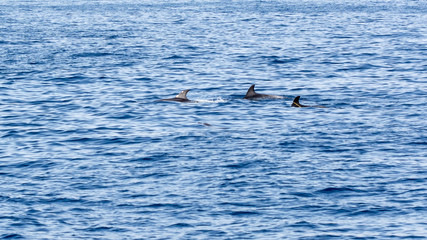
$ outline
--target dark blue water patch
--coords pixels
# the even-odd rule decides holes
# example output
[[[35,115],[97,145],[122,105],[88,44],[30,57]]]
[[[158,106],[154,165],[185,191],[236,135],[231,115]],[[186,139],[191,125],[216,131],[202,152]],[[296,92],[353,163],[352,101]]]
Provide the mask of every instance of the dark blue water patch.
[[[354,149],[346,148],[341,148],[331,147],[327,145],[319,145],[315,146],[310,146],[313,148],[318,148],[320,152],[331,153],[343,153],[351,151],[354,151]]]
[[[359,192],[361,191],[356,189],[344,187],[340,188],[333,187],[329,187],[317,191],[318,193],[333,194],[345,193],[352,192]]]
[[[127,145],[138,144],[146,142],[148,142],[152,139],[149,137],[123,137],[103,138],[99,138],[79,137],[73,137],[69,139],[62,142],[63,143],[73,143],[92,144],[113,145],[118,144]],[[153,140],[156,141],[156,139]]]
[[[361,209],[363,210],[357,209],[358,210],[348,212],[346,215],[349,216],[353,217],[358,216],[377,216],[385,214],[389,214],[393,215],[398,213],[401,214],[405,214],[405,212],[393,207],[373,207],[366,209]],[[344,210],[339,210],[336,212],[340,212],[344,213],[348,211]]]
[[[118,55],[116,54],[115,54],[107,52],[86,52],[82,53],[79,53],[71,55],[71,58],[86,58],[99,57],[103,57],[113,55]]]
[[[222,206],[241,207],[246,207],[257,208],[259,205],[255,203],[241,202],[222,202],[218,204]]]
[[[126,198],[134,199],[138,199],[140,198],[142,199],[151,197],[155,197],[158,195],[152,194],[136,193],[132,194],[124,194],[123,196]],[[118,205],[121,206],[126,206],[126,204],[121,204],[123,205]]]
[[[199,47],[191,45],[185,44],[181,45],[183,46],[179,46],[182,48],[193,51],[201,49]]]
[[[139,162],[143,163],[148,162],[154,162],[159,161],[166,160],[174,157],[169,154],[165,153],[157,153],[150,156],[139,157],[130,159],[129,158],[128,162]]]
[[[89,232],[98,232],[111,231],[116,228],[111,227],[99,226],[92,226],[87,228],[81,229],[79,230],[83,230]],[[123,228],[121,231],[125,231]]]
[[[404,177],[406,178],[401,178],[395,181],[391,181],[389,182],[390,184],[397,183],[403,183],[407,184],[416,183],[422,183],[427,182],[427,178],[423,177],[416,178],[410,177]]]
[[[241,217],[253,217],[261,215],[261,214],[263,214],[258,211],[230,211],[230,213],[228,213],[232,216]]]
[[[204,229],[202,230],[196,230],[186,235],[189,236],[195,236],[196,238],[198,237],[207,235],[209,237],[215,238],[222,237],[222,238],[227,236],[228,234],[227,232],[219,230]]]
[[[407,145],[420,145],[422,146],[427,145],[427,140],[425,138],[421,138],[421,139],[418,140],[420,141],[408,142]]]
[[[167,173],[161,172],[157,172],[155,173],[148,173],[140,174],[136,174],[131,178],[144,179],[146,178],[151,179],[161,179],[168,178],[177,174],[173,173]],[[149,167],[144,167],[147,168],[152,168],[152,166],[147,166]],[[141,169],[143,169],[142,167]]]
[[[166,60],[170,60],[181,59],[186,59],[186,57],[179,55],[172,55],[168,57],[163,58]]]
[[[342,239],[344,238],[340,235],[324,234],[319,234],[321,235],[316,235],[312,237],[301,237],[298,239],[305,240],[320,240],[337,239]]]
[[[94,210],[89,208],[75,207],[71,208],[70,207],[69,211],[72,212],[87,213],[95,211]]]
[[[1,238],[4,239],[24,239],[26,238],[22,235],[13,233],[14,234],[5,234],[1,235]]]
[[[14,168],[23,170],[26,169],[33,169],[38,168],[45,169],[49,169],[55,166],[56,164],[57,163],[47,160],[26,160],[28,161],[22,160],[20,160],[16,163],[0,166],[0,168]]]
[[[144,82],[151,82],[153,79],[149,77],[136,77],[138,78],[134,78],[134,80]]]
[[[9,130],[4,133],[4,135],[0,138],[21,138],[25,136],[25,134],[20,134],[23,132],[21,131],[13,130]]]
[[[8,221],[19,221],[20,219],[19,217],[15,216],[0,216],[0,220],[3,220],[4,219]]]
[[[72,102],[72,99],[61,99],[53,97],[52,98],[41,100],[30,101],[26,102],[29,104],[36,105],[55,105],[55,108],[59,107],[58,106],[58,104],[60,108],[62,105],[69,106],[69,104],[66,104]],[[47,95],[51,93],[50,92],[46,92],[42,94],[45,94]],[[75,105],[74,106],[75,108]]]
[[[185,228],[192,228],[195,226],[187,223],[175,223],[177,224],[173,224],[167,227],[172,228],[176,228],[180,229]]]
[[[89,190],[102,189],[106,189],[115,185],[117,185],[116,183],[102,182],[94,177],[81,177],[80,176],[81,180],[85,180],[88,182],[74,182],[69,186],[73,189],[82,190]],[[61,199],[58,199],[59,202],[62,202]],[[109,201],[105,201],[105,203],[109,203]],[[51,200],[54,201],[58,201],[55,199]],[[75,201],[82,201],[80,200],[74,199],[76,200]],[[71,199],[70,201],[74,201],[75,200]],[[83,170],[84,170],[84,168],[80,169]]]
[[[181,204],[169,203],[154,203],[156,204],[151,204],[142,206],[138,206],[141,208],[145,208],[160,209],[185,209],[187,206]]]
[[[44,203],[50,204],[57,203],[65,204],[74,203],[84,203],[85,201],[81,199],[71,198],[59,197],[61,198],[48,198],[41,200]]]
[[[311,198],[315,196],[315,195],[311,193],[305,192],[292,192],[288,194],[293,195],[298,197],[309,198]]]
[[[41,127],[44,125],[42,124],[31,122],[6,122],[8,123],[3,123],[2,126],[7,127],[22,127],[27,129],[30,128],[34,128]],[[21,115],[15,115],[5,116],[4,119],[10,120],[14,119],[19,120],[27,116],[24,116],[26,115],[21,113]],[[13,133],[14,130],[9,130]]]
[[[118,39],[124,37],[122,36],[117,34],[113,34],[113,35],[106,36],[105,39],[110,40]]]
[[[408,240],[415,239],[427,239],[427,237],[423,236],[415,235],[409,235],[405,236],[397,235],[386,235],[385,237],[392,239],[410,239]]]
[[[257,164],[252,161],[247,161],[243,162],[230,164],[228,164],[222,167],[233,169],[238,169],[247,168],[254,164]]]
[[[263,56],[260,58],[265,59],[269,62],[269,64],[275,65],[273,64],[279,64],[294,63],[301,60],[299,58],[295,58],[282,56],[283,57],[276,56],[272,55],[274,56]]]

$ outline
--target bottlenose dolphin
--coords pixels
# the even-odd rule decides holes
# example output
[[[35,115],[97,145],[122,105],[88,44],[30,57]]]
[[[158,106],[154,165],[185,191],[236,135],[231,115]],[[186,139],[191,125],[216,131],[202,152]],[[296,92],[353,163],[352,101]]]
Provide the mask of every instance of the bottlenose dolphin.
[[[282,99],[285,97],[274,95],[260,94],[256,93],[254,89],[255,85],[254,83],[248,90],[244,98],[245,99],[251,99],[249,100],[258,99],[278,99],[278,98]]]
[[[164,99],[156,100],[159,101],[168,101],[185,102],[190,102],[192,101],[188,99],[186,95],[187,95],[187,93],[191,90],[189,89],[185,90],[184,90],[174,97],[175,98]]]
[[[293,101],[292,105],[290,106],[295,107],[300,107],[298,108],[305,107],[312,107],[323,108],[327,108],[327,107],[319,105],[310,106],[306,105],[303,105],[299,103],[300,96],[297,96]]]

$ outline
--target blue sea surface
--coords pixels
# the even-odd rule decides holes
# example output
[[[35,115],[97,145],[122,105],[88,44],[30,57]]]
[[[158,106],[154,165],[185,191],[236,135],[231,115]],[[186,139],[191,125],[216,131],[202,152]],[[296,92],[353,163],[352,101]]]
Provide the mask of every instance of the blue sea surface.
[[[427,2],[423,0],[234,0],[177,0],[92,0],[56,1],[0,0],[0,239],[359,239],[427,239]],[[247,100],[242,98],[253,83],[258,93],[281,95],[280,99]],[[164,98],[172,98],[184,89],[191,89],[187,96],[195,102],[185,103],[155,101]],[[294,96],[301,96],[301,104],[326,106],[302,108],[291,107]]]

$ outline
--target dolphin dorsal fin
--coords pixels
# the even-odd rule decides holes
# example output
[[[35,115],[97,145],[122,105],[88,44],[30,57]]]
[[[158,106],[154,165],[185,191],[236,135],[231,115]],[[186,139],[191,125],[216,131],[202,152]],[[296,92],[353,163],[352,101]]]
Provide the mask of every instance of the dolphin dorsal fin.
[[[187,96],[186,96],[188,92],[189,91],[191,90],[189,88],[188,90],[184,90],[174,97],[177,98],[187,99]]]
[[[245,96],[245,98],[251,97],[256,95],[256,93],[254,89],[255,85],[254,83],[248,90]]]
[[[292,105],[290,106],[295,107],[302,107],[300,103],[299,102],[300,96],[297,96],[293,101]]]

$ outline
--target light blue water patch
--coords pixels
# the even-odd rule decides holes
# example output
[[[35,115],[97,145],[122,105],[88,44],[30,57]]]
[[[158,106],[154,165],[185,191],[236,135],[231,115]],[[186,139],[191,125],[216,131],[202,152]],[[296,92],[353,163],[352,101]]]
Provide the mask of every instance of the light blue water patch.
[[[427,154],[426,150],[426,27],[427,5],[420,1],[243,1],[103,1],[1,1],[0,13],[0,239],[11,239],[426,239]],[[242,99],[253,83],[258,93],[277,95],[284,98],[252,100]],[[175,97],[183,89],[191,89],[187,96],[193,103],[159,102],[155,100]],[[293,108],[291,99],[301,95],[300,104],[327,108]]]

